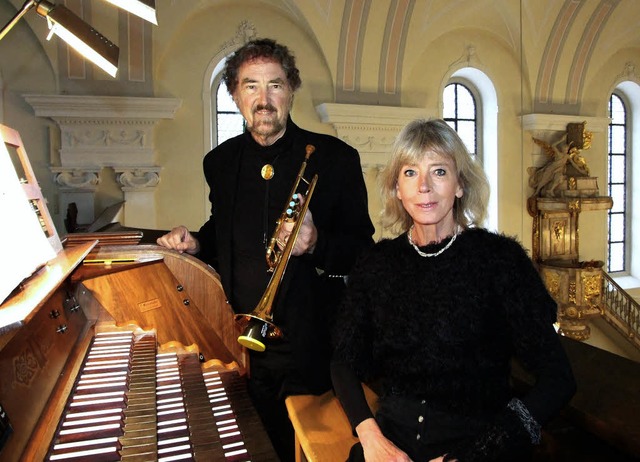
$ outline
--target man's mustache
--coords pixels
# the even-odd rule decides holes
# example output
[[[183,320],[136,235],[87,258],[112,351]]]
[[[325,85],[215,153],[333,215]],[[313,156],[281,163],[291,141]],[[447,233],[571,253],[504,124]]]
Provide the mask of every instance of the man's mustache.
[[[254,113],[259,111],[266,110],[274,112],[278,110],[271,104],[267,104],[263,105],[261,104],[257,106],[256,107],[253,112],[255,112]]]

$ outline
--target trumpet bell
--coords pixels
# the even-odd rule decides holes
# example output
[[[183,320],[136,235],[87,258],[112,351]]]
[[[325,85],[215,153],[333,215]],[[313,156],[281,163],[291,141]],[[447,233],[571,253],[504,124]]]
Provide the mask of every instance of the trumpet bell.
[[[259,352],[264,352],[269,340],[277,339],[282,337],[282,330],[269,321],[251,314],[238,314],[235,321],[242,327],[242,333],[237,340],[240,344],[249,349]]]

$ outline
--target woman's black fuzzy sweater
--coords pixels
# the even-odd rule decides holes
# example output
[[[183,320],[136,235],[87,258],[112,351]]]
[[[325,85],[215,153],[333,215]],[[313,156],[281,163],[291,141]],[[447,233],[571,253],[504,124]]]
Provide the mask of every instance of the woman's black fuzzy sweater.
[[[460,234],[450,248],[436,257],[421,257],[408,242],[406,233],[392,240],[382,240],[361,260],[350,276],[348,291],[340,311],[335,333],[334,385],[353,427],[372,415],[358,391],[349,389],[354,381],[344,377],[344,370],[351,370],[360,381],[381,380],[382,396],[398,395],[423,399],[435,410],[490,422],[499,418],[514,395],[509,384],[511,358],[516,357],[536,378],[536,385],[521,400],[537,423],[544,424],[567,403],[576,389],[569,364],[553,325],[556,320],[556,305],[522,246],[513,239],[481,229],[468,229]],[[420,248],[426,252],[435,252],[447,245],[446,241]]]

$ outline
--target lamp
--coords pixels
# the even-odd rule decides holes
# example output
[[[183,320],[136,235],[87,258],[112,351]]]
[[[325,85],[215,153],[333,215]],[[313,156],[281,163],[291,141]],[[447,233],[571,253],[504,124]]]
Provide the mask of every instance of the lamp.
[[[35,7],[38,14],[46,19],[50,30],[47,40],[49,40],[53,34],[57,35],[83,56],[101,68],[114,78],[117,72],[119,52],[118,47],[63,5],[55,5],[46,0],[27,0],[22,8],[0,32],[0,41],[8,32],[31,8]]]
[[[105,0],[112,4],[144,19],[147,21],[157,25],[156,11],[155,8],[155,0]]]

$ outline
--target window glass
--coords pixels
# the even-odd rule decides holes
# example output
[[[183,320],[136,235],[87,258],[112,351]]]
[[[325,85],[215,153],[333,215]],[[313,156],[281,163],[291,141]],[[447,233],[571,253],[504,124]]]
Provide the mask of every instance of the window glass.
[[[611,105],[610,116],[612,120],[612,124],[625,124],[625,112],[624,107],[621,100],[616,96],[612,94]]]
[[[462,86],[459,86],[458,97],[458,118],[465,119],[475,120],[475,102],[473,97],[469,90]]]
[[[457,131],[459,135],[469,150],[470,150],[473,155],[475,152],[468,147],[475,147],[476,137],[476,126],[474,121],[459,121]]]
[[[618,272],[624,270],[624,243],[611,243],[609,247],[609,251],[608,272]]]
[[[613,124],[610,128],[610,154],[624,154],[625,150],[625,136],[626,128],[624,125],[618,126],[613,126]]]
[[[618,242],[622,243],[625,237],[624,234],[624,215],[615,213],[611,215],[611,219],[610,240],[613,242]]]
[[[444,90],[443,96],[444,102],[443,113],[443,117],[445,120],[450,119],[456,119],[456,110],[455,85],[447,85]],[[455,129],[454,123],[450,125]]]
[[[226,85],[221,80],[216,95],[216,121],[217,145],[244,132],[244,120],[233,100],[229,94]]]
[[[226,111],[237,112],[238,110],[230,94],[228,93],[226,85],[222,81],[218,87],[217,96],[217,105],[218,111]]]
[[[443,94],[443,119],[453,128],[457,131],[464,143],[470,153],[475,157],[477,153],[477,129],[478,125],[477,116],[477,109],[475,99],[470,90],[462,84],[458,83],[451,83],[445,87]]]
[[[610,196],[614,202],[613,206],[610,210],[610,213],[624,213],[625,191],[624,184],[612,184],[610,187]]]
[[[625,164],[626,158],[622,155],[613,155],[610,157],[609,168],[609,176],[611,183],[625,183]]]

